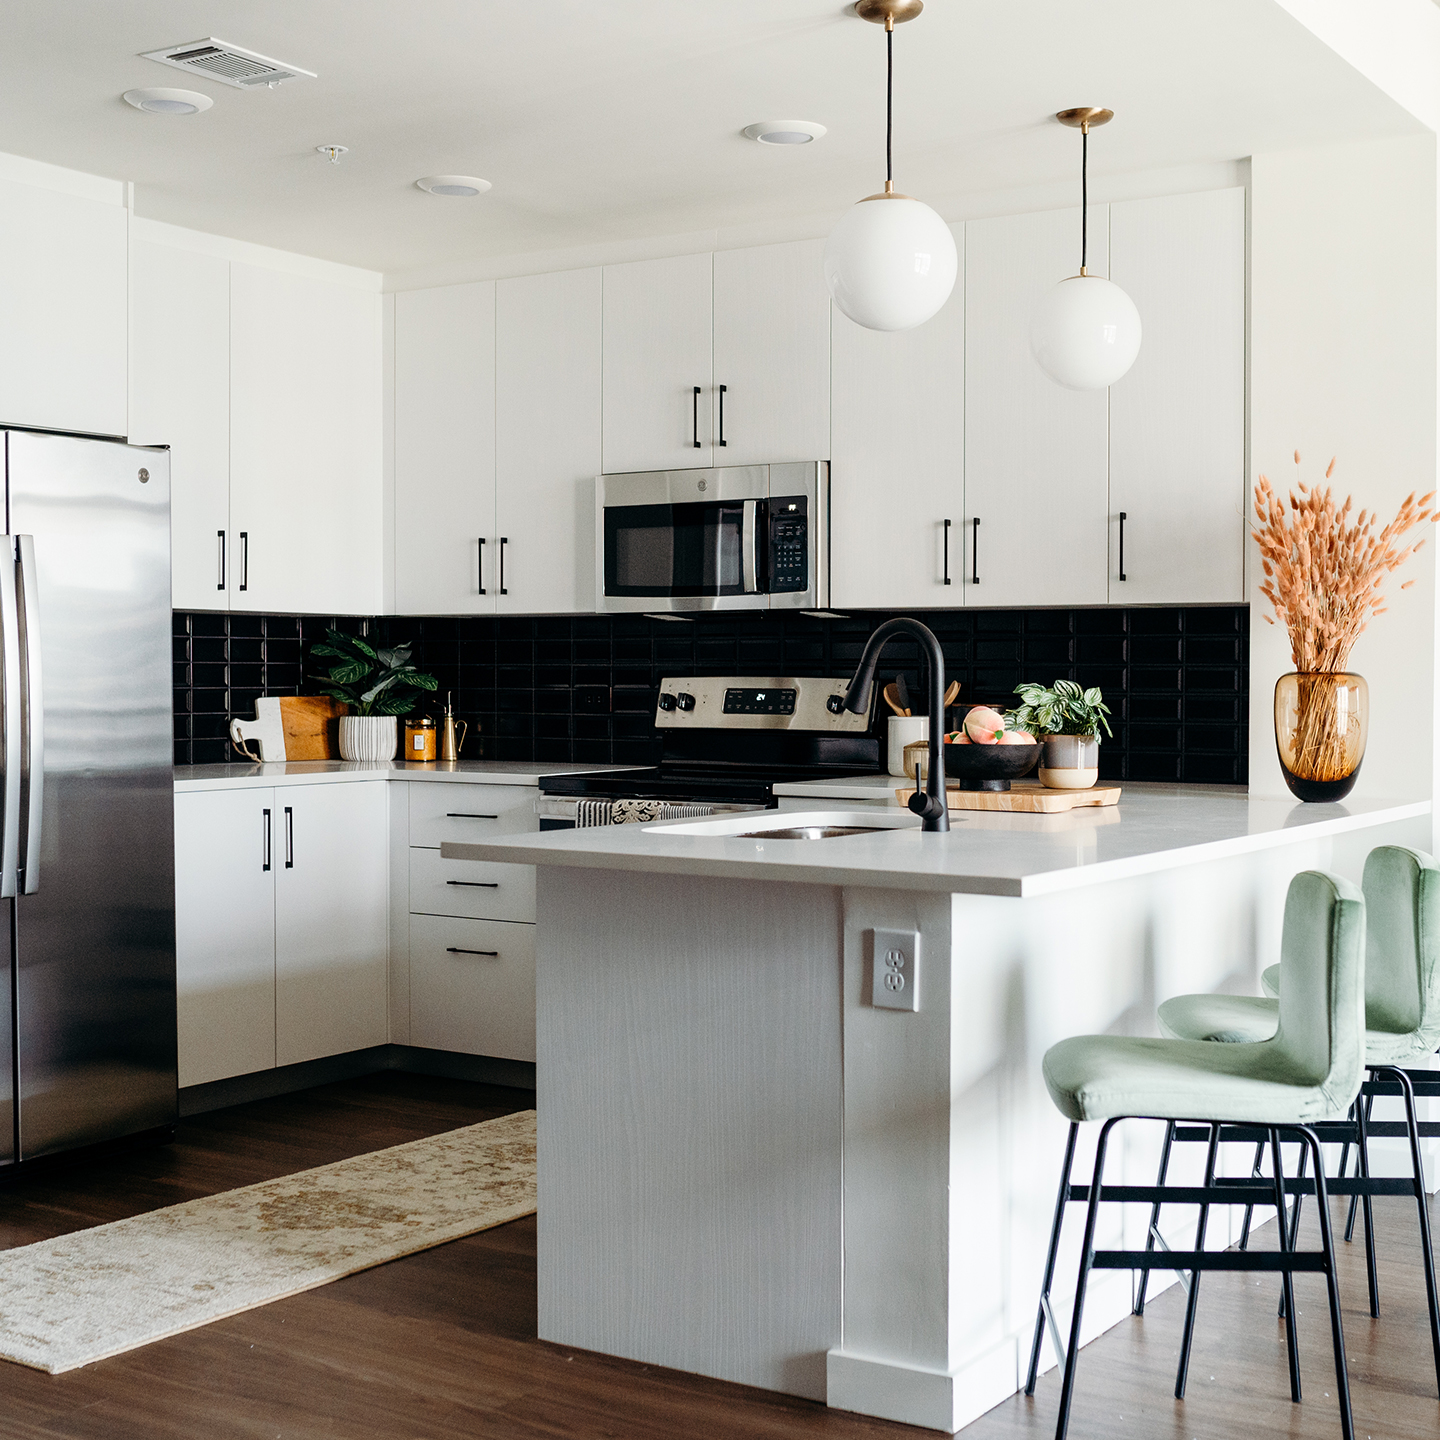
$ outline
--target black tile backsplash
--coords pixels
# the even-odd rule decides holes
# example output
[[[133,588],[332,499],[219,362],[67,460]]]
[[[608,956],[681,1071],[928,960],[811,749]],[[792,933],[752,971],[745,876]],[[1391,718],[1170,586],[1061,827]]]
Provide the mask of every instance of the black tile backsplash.
[[[337,618],[175,612],[174,621],[175,756],[177,765],[230,759],[228,728],[231,716],[252,717],[257,696],[314,693],[308,650],[330,625],[391,643],[413,640],[415,662],[438,677],[441,697],[453,690],[456,714],[472,726],[463,755],[494,760],[654,763],[660,752],[651,721],[660,679],[667,674],[850,674],[869,634],[889,614],[863,611],[836,620],[750,612],[665,622],[641,616]],[[1184,608],[925,612],[922,618],[941,639],[949,677],[961,682],[960,702],[1008,705],[1020,680],[1050,681],[1061,676],[1103,688],[1116,734],[1101,745],[1102,778],[1242,783],[1247,779],[1248,607]],[[891,642],[880,665],[885,680],[902,670],[912,688],[920,686],[917,649],[902,638]]]

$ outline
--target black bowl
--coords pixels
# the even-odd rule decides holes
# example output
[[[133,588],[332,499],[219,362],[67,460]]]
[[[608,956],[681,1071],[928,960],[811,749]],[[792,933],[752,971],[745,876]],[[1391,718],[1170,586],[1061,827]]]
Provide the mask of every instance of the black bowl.
[[[969,790],[1008,791],[1011,780],[1023,777],[1035,767],[1042,753],[1042,745],[1038,743],[1026,745],[984,745],[948,743],[944,745],[944,763],[948,782],[951,776],[959,780],[959,788]]]

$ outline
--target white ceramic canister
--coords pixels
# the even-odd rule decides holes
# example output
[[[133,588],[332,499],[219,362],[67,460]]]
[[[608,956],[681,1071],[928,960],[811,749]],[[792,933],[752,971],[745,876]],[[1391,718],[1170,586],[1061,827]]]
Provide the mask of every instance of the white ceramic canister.
[[[919,741],[929,741],[929,720],[927,716],[907,717],[891,715],[888,720],[887,745],[887,764],[889,774],[896,777],[905,777],[904,750],[906,745]]]
[[[396,716],[364,716],[346,715],[339,719],[339,746],[342,760],[376,763],[394,759],[398,741]]]
[[[1052,735],[1044,738],[1038,776],[1041,784],[1049,788],[1080,789],[1093,787],[1098,778],[1098,740],[1095,736]]]

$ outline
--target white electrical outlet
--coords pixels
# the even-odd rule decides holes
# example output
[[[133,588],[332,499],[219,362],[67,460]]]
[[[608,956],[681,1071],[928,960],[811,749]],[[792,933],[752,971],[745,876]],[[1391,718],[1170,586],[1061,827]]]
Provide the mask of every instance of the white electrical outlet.
[[[872,1004],[877,1007],[905,1011],[918,1011],[918,966],[921,936],[915,931],[876,929],[873,934]]]

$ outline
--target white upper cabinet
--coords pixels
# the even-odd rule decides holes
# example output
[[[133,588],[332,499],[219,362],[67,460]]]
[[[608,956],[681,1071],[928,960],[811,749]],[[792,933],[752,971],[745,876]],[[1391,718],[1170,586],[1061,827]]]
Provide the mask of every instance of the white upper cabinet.
[[[222,258],[137,238],[132,240],[130,259],[131,308],[129,437],[132,443],[171,446],[172,604],[181,609],[224,609],[228,604],[229,560],[229,262]]]
[[[865,329],[836,311],[831,326],[831,384],[832,604],[845,607],[950,608],[968,600],[961,525],[964,514],[965,363],[965,311],[962,296],[956,293],[932,320],[908,332],[878,332]],[[952,229],[963,257],[963,226]]]
[[[230,590],[233,609],[374,615],[382,605],[382,352],[381,295],[376,291],[309,275],[233,262],[231,268],[231,373],[230,456],[233,583]]]
[[[1234,602],[1243,601],[1245,348],[1245,191],[1236,188],[1112,204],[1110,277],[1130,294],[1141,314],[1144,339],[1134,367],[1111,388],[1109,601],[1127,604]]]
[[[495,546],[504,565],[504,585],[497,598],[500,613],[561,613],[594,610],[595,476],[601,472],[601,344],[602,272],[597,268],[502,280],[496,284],[495,405]]]
[[[714,258],[714,379],[710,412],[716,466],[829,459],[831,304],[823,273],[823,240],[715,252]]]
[[[0,182],[0,415],[0,423],[121,436],[127,434],[127,212],[121,204],[4,180]]]
[[[500,589],[500,548],[495,528],[495,282],[486,282],[398,293],[395,297],[394,465],[395,469],[395,609],[402,614],[493,614]]]
[[[604,267],[603,276],[603,470],[607,473],[710,466],[713,462],[713,443],[712,400],[713,368],[713,256],[709,253]]]
[[[1078,209],[968,222],[965,228],[965,292],[967,362],[965,385],[965,559],[967,586],[966,603],[985,606],[1062,606],[1107,603],[1107,392],[1066,390],[1041,370],[1030,349],[1031,316],[1043,293],[1079,268],[1081,216]],[[1089,218],[1090,270],[1103,273],[1107,251],[1106,208],[1091,206]]]

